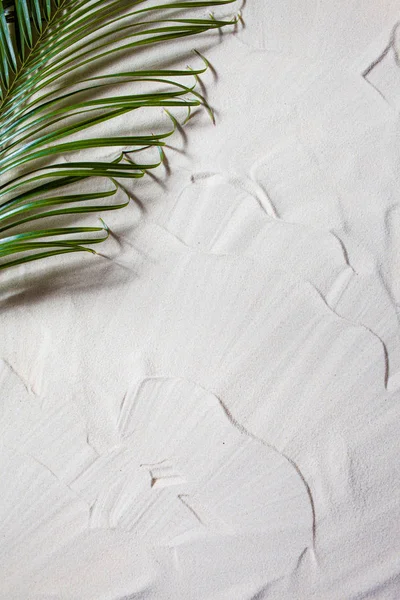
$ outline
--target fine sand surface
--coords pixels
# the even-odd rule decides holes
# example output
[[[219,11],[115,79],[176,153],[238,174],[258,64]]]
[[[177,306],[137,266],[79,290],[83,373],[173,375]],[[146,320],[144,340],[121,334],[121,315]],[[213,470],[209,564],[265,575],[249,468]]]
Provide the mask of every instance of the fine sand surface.
[[[10,600],[399,600],[400,592],[400,220],[400,0],[251,0],[215,10],[224,17],[242,9],[243,24],[194,42],[213,65],[200,82],[216,112],[216,128],[202,110],[171,141],[166,165],[131,189],[137,199],[126,211],[106,215],[113,235],[101,248],[101,257],[54,258],[7,271],[0,284],[0,599]],[[170,49],[169,60],[195,66],[200,59],[190,52],[194,41],[180,41]]]

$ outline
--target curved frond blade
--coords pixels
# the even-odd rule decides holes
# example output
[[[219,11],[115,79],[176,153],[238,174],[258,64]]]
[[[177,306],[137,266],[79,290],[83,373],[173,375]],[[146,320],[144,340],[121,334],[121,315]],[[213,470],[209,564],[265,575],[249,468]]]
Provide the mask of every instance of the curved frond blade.
[[[194,57],[202,62],[199,67],[173,68],[161,58],[149,60],[139,68],[136,56],[141,50],[181,40],[234,25],[238,20],[204,16],[198,10],[231,4],[234,0],[194,0],[157,2],[153,0],[0,0],[0,269],[60,254],[93,251],[90,246],[104,241],[108,236],[107,226],[91,228],[80,226],[67,228],[62,226],[63,217],[70,215],[82,215],[125,208],[130,200],[117,181],[129,179],[134,181],[160,165],[164,159],[163,148],[167,140],[180,126],[173,110],[184,112],[183,124],[190,119],[192,107],[204,106],[213,120],[213,112],[205,97],[198,88],[199,78],[210,66],[198,51]],[[147,131],[138,128],[136,114],[161,108],[169,124],[151,123]],[[123,117],[126,130],[110,132],[109,126]],[[114,153],[115,158],[99,158],[103,149]],[[32,229],[36,222],[52,224],[47,229]],[[118,69],[119,59],[127,55],[125,69]],[[140,154],[152,150],[158,153],[156,158]]]

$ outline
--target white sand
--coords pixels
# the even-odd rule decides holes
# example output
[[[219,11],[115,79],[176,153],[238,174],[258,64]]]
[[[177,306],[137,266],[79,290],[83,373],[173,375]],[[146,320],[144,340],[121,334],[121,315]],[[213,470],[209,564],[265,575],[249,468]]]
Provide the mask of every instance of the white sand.
[[[400,301],[400,65],[399,2],[394,0],[248,0],[242,11],[246,27],[198,42],[218,73],[202,77],[219,122],[214,129],[204,113],[196,115],[186,128],[188,141],[177,134],[168,153],[171,176],[162,170],[135,189],[146,210],[135,207],[106,217],[116,236],[101,248],[106,258],[53,259],[7,272],[0,287],[0,474],[0,599],[6,600],[348,600],[400,598],[400,354],[398,316]],[[192,41],[180,47],[187,63]]]

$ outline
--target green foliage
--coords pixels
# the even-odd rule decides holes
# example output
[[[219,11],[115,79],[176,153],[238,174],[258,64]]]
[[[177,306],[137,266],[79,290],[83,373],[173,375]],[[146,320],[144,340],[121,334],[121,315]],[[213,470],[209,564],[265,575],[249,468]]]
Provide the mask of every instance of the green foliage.
[[[235,0],[165,2],[155,5],[147,0],[0,0],[0,127],[1,131],[0,162],[0,257],[0,269],[58,254],[95,251],[86,245],[102,242],[108,235],[107,227],[72,227],[54,226],[54,221],[67,215],[119,209],[129,204],[129,197],[116,201],[123,192],[118,180],[122,178],[139,178],[162,162],[164,142],[175,130],[177,124],[170,112],[171,128],[167,132],[100,137],[95,127],[146,107],[185,107],[190,115],[191,107],[203,105],[211,112],[204,97],[195,90],[197,77],[207,69],[207,61],[201,69],[166,69],[159,65],[145,70],[135,70],[135,54],[139,49],[220,28],[235,22],[210,18],[187,18],[193,9],[228,4]],[[72,152],[81,151],[84,157],[88,151],[108,147],[118,151],[115,160],[63,160]],[[152,147],[159,149],[160,161],[151,162],[133,160],[134,153]],[[123,86],[135,82],[154,86],[151,92],[122,94]],[[122,72],[114,72],[120,56],[128,54],[130,66]],[[52,223],[50,228],[36,229],[36,221],[46,224],[46,218]],[[89,178],[93,179],[90,193],[82,193],[82,185],[86,189]],[[181,77],[194,79],[194,85],[183,85]],[[71,193],[76,183],[81,193]]]

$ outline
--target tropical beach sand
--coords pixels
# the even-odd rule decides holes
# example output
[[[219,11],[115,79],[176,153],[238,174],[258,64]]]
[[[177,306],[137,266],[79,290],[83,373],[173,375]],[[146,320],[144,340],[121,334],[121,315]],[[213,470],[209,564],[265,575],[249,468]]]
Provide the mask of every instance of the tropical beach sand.
[[[400,65],[400,4],[393,0],[302,0],[251,0],[214,11],[227,16],[242,8],[243,24],[195,42],[213,66],[201,79],[217,117],[214,127],[205,111],[195,114],[166,150],[168,163],[133,189],[138,202],[106,218],[113,234],[96,257],[56,258],[6,271],[0,289],[1,402],[0,407],[0,598],[6,600],[397,600],[400,596],[400,352],[398,315],[400,303]],[[200,59],[189,52],[194,41],[181,41],[177,55],[194,66]]]

